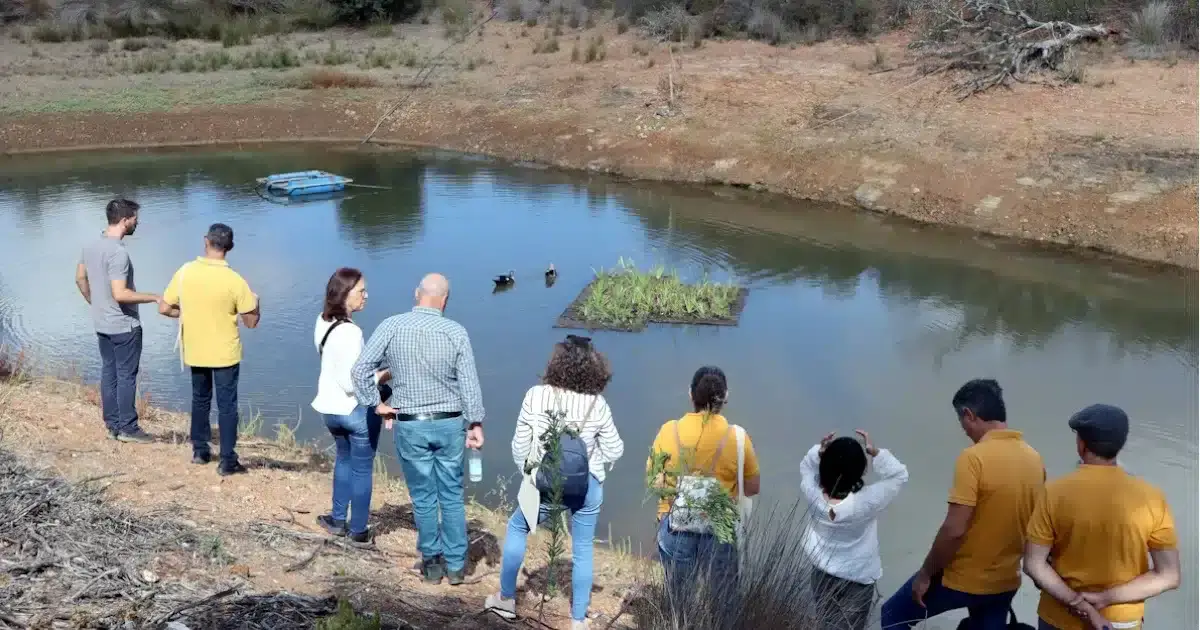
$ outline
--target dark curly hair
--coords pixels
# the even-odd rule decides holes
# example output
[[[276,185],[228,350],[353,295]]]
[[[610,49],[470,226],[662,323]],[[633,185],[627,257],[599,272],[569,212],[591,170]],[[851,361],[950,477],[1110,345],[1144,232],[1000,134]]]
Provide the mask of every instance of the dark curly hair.
[[[598,395],[603,392],[610,380],[612,375],[609,363],[605,356],[593,347],[589,338],[568,335],[566,340],[556,343],[542,379],[544,384],[574,392],[590,395]]]

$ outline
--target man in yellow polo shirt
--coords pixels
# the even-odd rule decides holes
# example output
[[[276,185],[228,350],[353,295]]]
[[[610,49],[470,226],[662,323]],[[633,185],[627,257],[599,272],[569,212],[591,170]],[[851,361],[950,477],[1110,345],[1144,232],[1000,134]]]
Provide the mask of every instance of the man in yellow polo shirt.
[[[951,610],[968,609],[971,630],[1003,630],[1007,625],[1008,610],[1021,582],[1020,567],[1025,529],[1046,477],[1041,456],[1022,439],[1022,433],[1008,428],[1001,388],[994,379],[975,379],[964,384],[953,397],[952,404],[964,432],[975,443],[960,454],[955,465],[953,485],[949,492],[947,513],[921,569],[882,606],[881,621],[883,629],[910,628],[928,618]]]
[[[1028,527],[1024,564],[1026,572],[1042,591],[1038,611],[1041,630],[1084,630],[1090,628],[1141,629],[1145,600],[1178,587],[1180,580],[1180,561],[1172,515],[1161,490],[1125,472],[1115,461],[1127,438],[1129,423],[1127,413],[1116,407],[1097,403],[1073,415],[1068,424],[1076,434],[1077,452],[1081,462],[1075,471],[1048,484],[1037,503]]]
[[[226,475],[247,472],[239,461],[235,450],[238,428],[238,381],[242,350],[238,326],[238,318],[248,328],[256,328],[260,318],[258,299],[243,278],[227,264],[226,255],[233,247],[233,231],[229,226],[218,223],[212,225],[204,238],[204,255],[182,266],[173,276],[163,295],[160,312],[166,316],[180,318],[183,361],[191,370],[192,394],[190,438],[193,445],[193,464],[207,464],[211,459],[211,435],[210,412],[214,388],[217,399],[220,452],[219,474]]]

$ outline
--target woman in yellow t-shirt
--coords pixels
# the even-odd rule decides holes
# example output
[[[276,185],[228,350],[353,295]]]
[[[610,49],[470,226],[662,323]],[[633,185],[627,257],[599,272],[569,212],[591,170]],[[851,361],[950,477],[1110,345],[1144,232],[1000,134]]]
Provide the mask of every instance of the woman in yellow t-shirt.
[[[730,540],[731,520],[739,518],[736,497],[738,493],[738,448],[735,428],[720,413],[729,398],[726,375],[720,368],[705,365],[694,373],[689,391],[693,412],[663,424],[655,440],[647,464],[648,478],[652,491],[659,495],[657,544],[669,587],[674,591],[676,605],[684,605],[691,600],[689,593],[706,597],[727,593],[731,596],[736,591],[737,561],[736,545]],[[759,467],[752,444],[746,434],[744,444],[741,494],[748,497],[758,495],[760,487]],[[712,495],[723,491],[732,500],[713,501]],[[699,586],[701,581],[707,583],[707,588]]]

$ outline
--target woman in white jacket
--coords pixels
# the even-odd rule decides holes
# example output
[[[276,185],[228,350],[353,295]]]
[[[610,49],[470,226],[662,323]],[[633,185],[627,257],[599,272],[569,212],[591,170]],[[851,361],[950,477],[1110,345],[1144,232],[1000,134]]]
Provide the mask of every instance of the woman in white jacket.
[[[812,569],[811,579],[815,600],[821,608],[819,617],[827,630],[861,630],[866,627],[874,600],[876,583],[882,576],[877,529],[877,518],[896,496],[908,478],[907,468],[887,450],[876,448],[865,431],[857,430],[862,442],[850,437],[835,437],[832,432],[811,448],[801,463],[801,488],[810,509],[810,529],[804,540],[805,553]],[[863,477],[868,469],[869,460],[873,460],[874,467],[881,479],[871,485],[864,485]]]
[[[367,409],[358,403],[351,377],[351,370],[363,349],[363,331],[351,320],[351,314],[364,309],[367,298],[365,277],[358,269],[340,268],[328,280],[322,313],[317,318],[314,331],[314,342],[320,355],[321,366],[316,395],[310,406],[322,415],[336,445],[331,513],[317,517],[318,523],[332,535],[345,536],[358,543],[370,543],[367,526],[372,490],[373,466],[382,422],[373,409]],[[380,370],[376,375],[377,382],[386,381],[390,375],[387,370]]]

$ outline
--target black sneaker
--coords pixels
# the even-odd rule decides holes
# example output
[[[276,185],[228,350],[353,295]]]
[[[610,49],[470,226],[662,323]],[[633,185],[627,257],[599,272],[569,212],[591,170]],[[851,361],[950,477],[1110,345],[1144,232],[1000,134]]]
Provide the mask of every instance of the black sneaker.
[[[321,515],[316,518],[317,523],[331,535],[340,537],[347,536],[346,521],[333,519],[332,515]]]
[[[424,582],[430,584],[439,584],[445,575],[445,568],[441,557],[434,557],[423,561],[421,570]]]
[[[462,585],[465,581],[465,568],[456,571],[447,569],[445,570],[449,585],[455,586]]]
[[[154,437],[140,428],[130,432],[117,434],[115,439],[121,442],[143,444],[149,444],[154,442]]]
[[[191,462],[196,465],[206,465],[212,462],[212,457],[210,453],[194,453]]]
[[[228,476],[238,474],[243,474],[248,472],[247,468],[239,462],[236,462],[230,465],[221,465],[218,469],[218,474],[221,476]]]
[[[347,540],[352,546],[362,548],[370,548],[374,547],[374,533],[369,528],[368,530],[354,534],[347,534]]]

